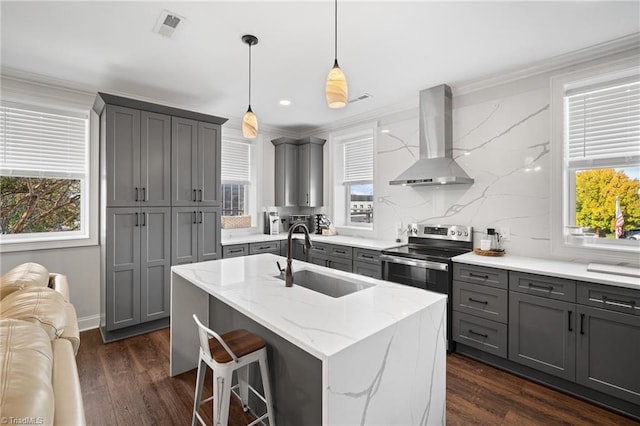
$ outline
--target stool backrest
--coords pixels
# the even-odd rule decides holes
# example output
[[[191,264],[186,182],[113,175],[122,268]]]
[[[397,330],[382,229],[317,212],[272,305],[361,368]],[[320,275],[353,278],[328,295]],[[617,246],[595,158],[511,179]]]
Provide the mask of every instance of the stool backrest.
[[[209,336],[215,338],[225,350],[232,358],[236,363],[240,360],[235,354],[218,334],[201,323],[195,314],[193,314],[193,318],[196,323],[198,327],[199,337],[201,349],[211,360],[212,358],[209,345]]]

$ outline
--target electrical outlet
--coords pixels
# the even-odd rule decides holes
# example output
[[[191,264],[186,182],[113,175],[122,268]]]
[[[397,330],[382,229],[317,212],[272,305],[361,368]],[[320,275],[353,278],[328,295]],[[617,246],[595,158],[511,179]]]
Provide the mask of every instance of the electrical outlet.
[[[498,231],[500,235],[500,239],[504,241],[509,241],[510,239],[510,229],[507,227],[501,227]]]

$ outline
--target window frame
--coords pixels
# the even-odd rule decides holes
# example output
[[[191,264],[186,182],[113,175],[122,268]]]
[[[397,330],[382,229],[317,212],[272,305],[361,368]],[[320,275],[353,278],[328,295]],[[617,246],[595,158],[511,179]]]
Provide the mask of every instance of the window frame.
[[[332,186],[332,213],[336,227],[339,228],[374,234],[376,225],[375,186],[377,127],[377,122],[374,122],[359,126],[350,127],[334,133],[330,134],[331,147],[332,151],[331,160],[333,185]],[[353,139],[360,135],[370,136],[373,144],[373,154],[372,165],[373,171],[371,180],[344,182],[344,145],[348,139]],[[367,223],[351,222],[350,207],[350,189],[351,185],[366,184],[371,183],[373,189],[373,219],[371,223]]]
[[[8,234],[0,235],[0,253],[66,248],[98,245],[98,237],[99,215],[98,211],[99,195],[99,160],[98,156],[99,132],[99,117],[93,110],[67,106],[65,100],[55,105],[42,105],[3,100],[2,104],[6,106],[62,115],[68,115],[76,117],[80,116],[87,119],[86,162],[87,172],[85,179],[81,179],[81,221],[82,227],[80,231],[61,231],[42,233]]]
[[[571,237],[567,231],[570,222],[575,224],[575,171],[584,169],[584,165],[575,163],[571,168],[566,154],[565,131],[566,112],[565,107],[565,94],[567,90],[576,87],[620,78],[635,73],[640,73],[640,55],[623,55],[613,59],[595,60],[580,69],[551,77],[550,93],[551,101],[551,161],[552,165],[550,185],[551,189],[550,234],[551,254],[555,256],[568,257],[576,257],[588,261],[594,260],[615,262],[628,261],[636,264],[640,248],[636,243],[626,244],[620,240],[605,241],[605,238]],[[620,168],[625,165],[613,160],[607,162],[593,161],[589,168],[607,167],[612,168]]]
[[[255,139],[248,139],[243,137],[240,130],[235,128],[223,127],[221,138],[221,144],[224,145],[225,141],[245,143],[250,146],[249,156],[250,160],[249,173],[249,181],[224,180],[221,175],[221,193],[223,184],[240,184],[245,186],[244,192],[245,198],[244,202],[245,206],[243,214],[251,216],[251,223],[250,227],[242,228],[222,228],[222,232],[237,231],[254,231],[258,226],[258,207],[261,203],[260,196],[261,192],[258,187],[260,183],[259,177],[262,169],[261,165],[262,151],[262,135],[259,134]],[[221,203],[221,219],[222,217],[222,201]]]

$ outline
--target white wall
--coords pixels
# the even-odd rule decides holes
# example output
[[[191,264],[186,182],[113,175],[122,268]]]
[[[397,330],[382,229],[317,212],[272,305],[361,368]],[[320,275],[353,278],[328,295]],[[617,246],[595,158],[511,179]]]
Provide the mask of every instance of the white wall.
[[[45,250],[37,250],[26,252],[20,252],[2,253],[0,273],[4,274],[13,267],[26,262],[34,262],[43,265],[51,272],[55,272],[67,275],[69,281],[71,302],[75,307],[81,329],[94,328],[99,325],[100,299],[100,254],[99,246]]]

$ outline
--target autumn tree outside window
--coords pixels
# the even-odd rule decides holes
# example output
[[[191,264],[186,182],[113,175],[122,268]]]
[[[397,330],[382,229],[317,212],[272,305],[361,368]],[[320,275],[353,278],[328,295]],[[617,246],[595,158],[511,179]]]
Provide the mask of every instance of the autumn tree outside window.
[[[3,245],[18,242],[76,238],[86,237],[88,232],[88,216],[89,144],[87,116],[82,116],[28,106],[3,104],[0,109],[0,241]]]

